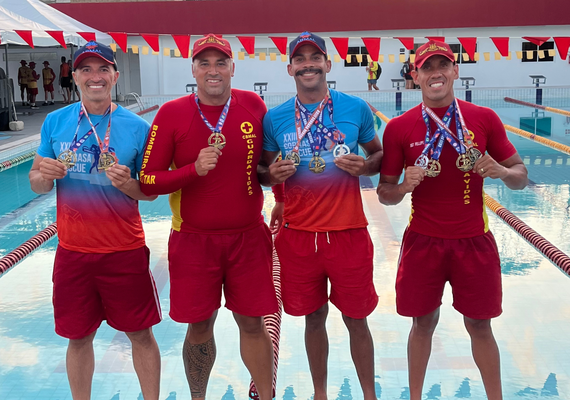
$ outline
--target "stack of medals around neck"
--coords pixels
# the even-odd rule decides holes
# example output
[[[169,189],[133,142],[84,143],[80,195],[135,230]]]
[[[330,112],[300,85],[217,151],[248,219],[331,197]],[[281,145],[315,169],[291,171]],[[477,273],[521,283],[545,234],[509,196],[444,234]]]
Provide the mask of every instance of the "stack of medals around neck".
[[[428,177],[435,177],[439,175],[441,171],[441,166],[439,160],[445,139],[449,142],[459,155],[456,162],[457,169],[466,172],[472,170],[475,163],[482,155],[480,151],[474,147],[473,137],[466,126],[457,101],[454,99],[442,120],[428,107],[422,104],[422,116],[426,126],[426,132],[424,149],[421,154],[416,160],[414,164],[425,170]],[[457,136],[449,129],[449,125],[454,114],[455,116]],[[430,118],[435,122],[438,128],[432,137],[430,137]]]
[[[292,160],[295,166],[299,166],[301,161],[299,150],[302,138],[303,139],[306,135],[312,150],[313,156],[309,162],[309,170],[316,174],[324,172],[326,165],[326,161],[320,156],[321,150],[326,150],[325,146],[327,139],[331,140],[335,145],[332,151],[335,158],[350,154],[350,149],[344,142],[345,135],[340,132],[336,127],[333,120],[333,103],[328,93],[312,114],[299,100],[297,96],[295,100],[295,125],[297,137],[297,142],[291,151],[285,157],[286,160]],[[324,117],[323,112],[326,105],[331,122],[334,128],[331,130],[324,125]],[[313,124],[316,128],[315,131],[311,131]]]
[[[77,126],[70,148],[58,155],[57,160],[63,164],[68,170],[76,164],[77,160],[76,152],[87,139],[94,133],[98,143],[101,153],[99,156],[98,169],[105,170],[117,162],[116,156],[109,152],[109,147],[111,124],[111,109],[112,105],[109,106],[101,119],[97,124],[93,125],[90,119],[83,103],[81,103],[81,108],[79,113]],[[96,132],[96,126],[109,114],[109,119],[104,142],[101,141]],[[91,128],[88,132],[78,139],[78,133],[83,116],[85,116],[90,124]]]
[[[231,94],[228,99],[221,113],[215,128],[209,122],[204,115],[200,107],[199,103],[199,99],[197,95],[195,95],[195,100],[197,108],[202,119],[205,124],[210,130],[211,134],[208,138],[208,146],[216,148],[220,150],[224,148],[226,144],[226,138],[222,133],[222,129],[228,114],[229,108],[231,101]]]

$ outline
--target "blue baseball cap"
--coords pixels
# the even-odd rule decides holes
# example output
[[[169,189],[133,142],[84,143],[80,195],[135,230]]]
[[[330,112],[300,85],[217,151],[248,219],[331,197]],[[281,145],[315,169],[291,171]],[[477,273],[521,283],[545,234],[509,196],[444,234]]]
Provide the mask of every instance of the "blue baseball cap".
[[[325,43],[324,39],[319,36],[307,31],[302,33],[292,41],[290,42],[289,47],[289,55],[290,61],[298,49],[298,48],[306,44],[312,45],[318,49],[321,53],[326,56],[327,52]]]
[[[113,65],[116,71],[117,67],[112,49],[108,46],[94,41],[90,41],[80,48],[75,52],[74,56],[73,69],[77,68],[81,61],[89,57],[97,57]]]

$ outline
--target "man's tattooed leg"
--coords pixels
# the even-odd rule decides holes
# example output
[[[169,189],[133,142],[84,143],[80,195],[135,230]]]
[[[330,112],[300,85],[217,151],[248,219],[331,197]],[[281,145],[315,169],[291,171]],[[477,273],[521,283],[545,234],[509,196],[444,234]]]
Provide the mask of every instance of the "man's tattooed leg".
[[[183,357],[187,379],[189,383],[192,398],[205,398],[208,381],[216,356],[216,348],[214,339],[213,337],[205,343],[197,344],[193,344],[186,338],[183,348]]]

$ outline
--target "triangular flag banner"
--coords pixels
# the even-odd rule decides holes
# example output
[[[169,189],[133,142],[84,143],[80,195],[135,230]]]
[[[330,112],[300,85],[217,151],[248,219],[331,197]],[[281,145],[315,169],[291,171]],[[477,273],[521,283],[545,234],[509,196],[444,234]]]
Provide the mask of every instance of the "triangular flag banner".
[[[405,54],[399,54],[399,60],[402,64],[403,63],[406,61]]]
[[[331,55],[329,54],[327,54],[327,60],[331,61],[329,60],[331,60]]]
[[[556,53],[556,50],[552,49],[548,49],[548,53],[550,57],[554,57]]]
[[[462,60],[465,62],[469,61],[469,55],[466,53],[461,53],[462,57]]]
[[[96,34],[93,32],[77,32],[80,36],[88,42],[92,41],[96,41]]]
[[[411,63],[413,64],[415,61],[416,55],[414,54],[410,54],[409,57]]]
[[[158,34],[140,34],[140,35],[149,45],[152,48],[153,52],[158,52],[160,47],[159,46],[159,38]]]
[[[67,48],[63,34],[63,31],[46,31],[46,33],[47,33],[59,43],[62,47]]]
[[[149,47],[147,46],[142,46],[142,55],[148,55],[149,53]]]
[[[161,53],[158,51],[152,51],[152,55],[158,55]]]
[[[281,56],[281,60],[282,62],[286,62],[288,61],[287,56],[288,55],[282,54]]]
[[[454,57],[456,62],[458,61],[458,58],[459,54],[458,53],[454,53]]]
[[[131,48],[133,54],[138,54],[139,52],[139,46],[137,45],[132,45]]]
[[[172,36],[183,58],[188,58],[189,56],[190,36],[188,35],[175,35],[173,34]]]
[[[251,59],[255,59],[255,53],[251,53],[253,54],[248,54],[248,57]]]
[[[370,63],[373,61],[371,57],[369,56],[371,55],[367,55],[367,62]]]
[[[371,37],[364,38],[363,36],[362,40],[369,54],[373,61],[378,61],[378,57],[380,49],[380,44],[381,38],[369,38]]]
[[[506,57],[506,60],[511,60],[512,58],[512,53],[509,51]]]
[[[532,59],[533,57],[533,55],[534,51],[532,50],[527,50],[526,52],[526,56],[528,59]]]
[[[502,56],[500,52],[495,52],[495,60],[500,60]]]
[[[570,45],[570,37],[556,37],[552,38],[554,39],[556,45],[560,56],[562,60],[566,60],[568,53],[568,52]]]
[[[521,37],[524,39],[538,46],[540,46],[544,43],[550,39],[550,37]]]
[[[436,41],[445,42],[445,37],[439,36],[430,36],[425,38],[429,39],[427,40],[432,40]]]
[[[34,48],[33,40],[32,35],[32,31],[30,30],[15,30],[16,33],[32,48]]]
[[[517,59],[522,59],[522,51],[517,51],[515,52],[516,54]],[[532,59],[532,56],[531,57]]]
[[[474,60],[474,57],[476,49],[477,38],[475,37],[458,37],[458,39],[462,45],[471,60]]]
[[[109,45],[111,49],[115,54],[117,50],[117,44],[115,43],[110,43],[110,45]]]
[[[356,57],[357,62],[360,63],[361,63],[363,59],[362,54],[357,54]]]
[[[485,52],[483,53],[484,57],[485,62],[486,61],[490,61],[490,52]]]
[[[108,33],[113,39],[121,49],[122,51],[126,53],[127,51],[127,34],[123,32],[108,32]]]
[[[509,38],[510,37],[491,37],[491,39],[495,45],[498,51],[500,52],[501,56],[506,57],[508,56]]]
[[[538,58],[541,59],[545,58],[545,54],[544,50],[539,50],[538,53]]]
[[[480,60],[480,56],[478,52],[477,51],[474,55],[474,61],[478,61],[477,62]]]
[[[245,60],[245,53],[240,51],[238,53],[238,60]]]
[[[383,63],[384,61],[384,55],[380,54],[382,55],[379,55],[379,59],[378,61],[379,63]]]
[[[163,55],[166,56],[170,56],[170,48],[168,48],[164,47],[163,50]]]
[[[352,63],[352,56],[351,54],[347,54],[345,59],[347,59],[345,60],[349,63]]]
[[[272,40],[282,55],[286,55],[287,53],[287,37],[270,37],[272,36],[268,37]]]
[[[388,58],[390,63],[394,63],[395,61],[395,56],[393,54],[389,54]]]
[[[261,61],[265,61],[266,59],[266,53],[264,52],[260,52],[259,56],[259,60]]]
[[[175,49],[174,50],[174,56],[178,58],[182,57],[181,56],[181,53],[179,49],[177,48]]]
[[[255,37],[253,36],[237,36],[237,37],[243,46],[248,55],[255,55]]]
[[[412,37],[398,37],[398,38],[407,50],[413,50],[414,48],[414,38]]]
[[[348,51],[348,41],[349,41],[348,37],[341,38],[333,37],[330,38],[334,45],[341,59],[346,59]]]
[[[276,61],[276,53],[270,53],[270,61]]]
[[[341,59],[339,55],[338,54],[334,54],[334,62],[337,63],[341,61]]]

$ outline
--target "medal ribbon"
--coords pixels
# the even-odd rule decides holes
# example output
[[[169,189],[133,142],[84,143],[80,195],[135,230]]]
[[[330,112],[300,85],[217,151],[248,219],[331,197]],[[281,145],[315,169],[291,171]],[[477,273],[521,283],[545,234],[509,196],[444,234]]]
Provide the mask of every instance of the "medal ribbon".
[[[329,97],[327,96],[321,102],[315,111],[311,114],[300,102],[296,96],[295,103],[295,124],[297,136],[297,142],[292,151],[297,152],[299,151],[301,141],[305,135],[309,134],[308,138],[314,153],[315,147],[319,148],[320,142],[320,139],[318,144],[310,132],[311,128],[315,123],[317,121],[323,110]],[[304,110],[304,112],[300,111],[301,106]],[[303,124],[301,121],[303,118]]]
[[[202,119],[211,132],[220,134],[222,132],[222,128],[225,122],[228,112],[231,100],[231,94],[222,111],[215,128],[214,128],[206,118],[200,108],[199,103],[199,99],[196,94],[195,100],[199,113]]]
[[[333,119],[333,104],[332,99],[330,96],[326,104],[327,108],[329,112],[330,119],[333,126],[332,130],[330,130],[324,125],[323,120],[324,120],[322,112],[317,120],[314,124],[316,127],[315,133],[326,137],[336,144],[343,144],[345,136],[336,126]],[[299,107],[302,113],[304,113],[306,119],[310,113],[303,104],[299,102]],[[323,149],[327,150],[326,149],[323,145]]]
[[[86,133],[78,140],[77,137],[80,126],[81,121],[83,116],[88,114],[84,109],[83,103],[80,105],[82,106],[79,113],[77,126],[69,151],[76,152],[78,148],[80,148],[83,143],[88,139],[90,135],[94,133],[95,127],[99,125],[100,121],[94,126],[92,125],[90,119],[89,121],[92,128]],[[110,106],[105,113],[102,119],[110,112]]]
[[[461,127],[461,130],[458,124],[457,129],[459,138],[464,144],[468,148],[466,149],[471,149],[474,145],[473,141],[473,137],[467,128],[458,103],[456,99],[454,99],[456,111],[456,121],[459,119]],[[459,134],[460,130],[462,134]]]
[[[111,115],[112,115],[111,111],[112,103],[104,114],[101,120],[103,120],[109,114],[109,119],[104,139],[103,143],[96,132],[96,127],[99,123],[98,122],[95,126],[90,119],[83,103],[81,103],[82,112],[85,116],[91,127],[91,131],[94,133],[102,153],[107,153],[109,148],[110,135],[111,127]]]
[[[421,154],[426,156],[429,151],[431,155],[431,159],[438,160],[440,156],[445,139],[452,145],[459,154],[462,154],[466,151],[463,145],[448,128],[451,121],[451,117],[455,110],[454,103],[452,103],[444,116],[443,120],[440,120],[434,112],[423,104],[422,105],[422,116],[426,125],[425,147]],[[438,127],[432,138],[430,138],[430,116],[434,121]],[[437,145],[434,144],[437,140]]]

